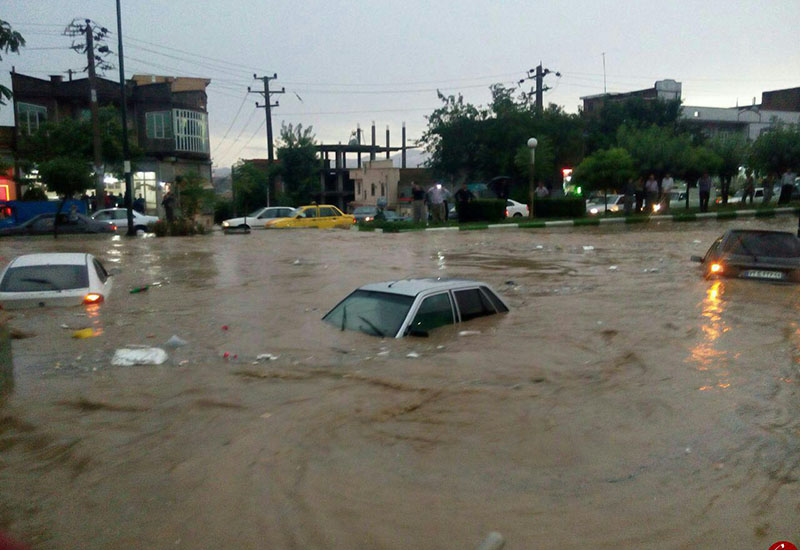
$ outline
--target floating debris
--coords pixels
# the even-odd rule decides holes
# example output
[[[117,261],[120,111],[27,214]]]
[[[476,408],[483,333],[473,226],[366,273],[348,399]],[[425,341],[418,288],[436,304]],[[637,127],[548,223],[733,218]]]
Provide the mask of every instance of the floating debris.
[[[157,348],[122,348],[116,350],[112,360],[112,365],[119,366],[150,365],[159,365],[163,363],[168,359],[168,355],[163,349]]]

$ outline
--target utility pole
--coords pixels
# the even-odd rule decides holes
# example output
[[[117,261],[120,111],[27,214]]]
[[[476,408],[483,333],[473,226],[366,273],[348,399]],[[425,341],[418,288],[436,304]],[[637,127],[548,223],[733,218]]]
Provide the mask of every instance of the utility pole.
[[[104,182],[104,172],[102,162],[102,145],[99,126],[99,112],[96,82],[93,30],[90,20],[86,20],[85,32],[86,34],[86,47],[90,93],[90,106],[92,122],[93,146],[93,154],[95,177],[95,187],[98,206],[104,198],[105,187]]]
[[[285,87],[278,91],[270,91],[269,86],[269,81],[277,79],[277,74],[275,73],[271,76],[258,77],[255,73],[252,77],[256,80],[262,80],[264,87],[264,91],[253,91],[248,86],[248,93],[257,93],[263,96],[265,100],[265,104],[261,105],[256,101],[256,107],[265,109],[266,121],[267,139],[268,159],[270,166],[274,160],[272,123],[271,116],[271,108],[280,106],[278,100],[273,104],[270,97],[275,94],[281,94],[285,93]]]
[[[95,188],[98,205],[102,204],[105,192],[103,163],[102,156],[102,143],[100,135],[99,116],[99,104],[97,90],[96,70],[109,70],[113,67],[102,58],[111,52],[105,44],[100,45],[95,53],[95,42],[102,43],[108,35],[108,29],[99,26],[90,19],[80,21],[76,19],[67,26],[63,34],[74,38],[71,49],[79,53],[85,53],[87,57],[87,65],[88,79],[90,91],[90,107],[92,123],[93,145],[93,161],[96,181]],[[86,42],[81,42],[78,37]]]
[[[123,145],[123,165],[125,184],[125,205],[127,212],[127,219],[128,225],[127,232],[127,236],[136,236],[136,230],[134,226],[132,205],[133,199],[133,191],[127,121],[127,108],[126,87],[124,67],[121,14],[120,0],[116,0],[118,39],[118,50],[121,100],[122,135]]]
[[[535,79],[536,88],[526,95],[529,97],[535,95],[535,109],[537,114],[541,114],[543,110],[543,92],[552,88],[543,85],[543,80],[546,75],[553,73],[556,77],[561,77],[561,73],[552,71],[548,68],[543,68],[541,61],[540,63],[535,69],[531,69],[527,72],[527,76],[519,81],[520,86],[526,80]]]

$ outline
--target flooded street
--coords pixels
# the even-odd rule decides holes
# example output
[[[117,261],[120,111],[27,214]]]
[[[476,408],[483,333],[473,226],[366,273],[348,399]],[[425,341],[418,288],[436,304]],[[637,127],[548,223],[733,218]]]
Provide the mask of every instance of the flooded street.
[[[800,540],[800,287],[744,281],[706,281],[691,261],[729,227],[797,230],[795,217],[767,220],[597,227],[557,230],[505,230],[384,234],[349,231],[280,231],[184,238],[45,238],[0,240],[2,266],[19,253],[38,251],[88,251],[118,270],[110,298],[102,306],[14,311],[10,326],[32,336],[14,342],[14,391],[0,402],[0,528],[40,549],[82,548],[473,549],[491,530],[503,533],[508,550],[586,545],[590,548],[766,548],[777,540]],[[319,318],[354,288],[370,282],[421,276],[465,277],[486,281],[504,297],[512,312],[434,331],[429,338],[383,339],[335,329]],[[129,344],[162,347],[173,334],[189,342],[160,366],[112,367],[113,351]],[[90,326],[102,334],[90,339],[71,339],[73,331]],[[129,289],[147,284],[149,291],[130,295]]]

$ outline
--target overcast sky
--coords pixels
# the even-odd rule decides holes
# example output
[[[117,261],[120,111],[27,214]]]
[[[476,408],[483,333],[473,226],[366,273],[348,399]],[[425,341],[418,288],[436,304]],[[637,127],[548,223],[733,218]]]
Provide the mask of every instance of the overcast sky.
[[[311,125],[318,140],[327,143],[346,142],[359,122],[369,138],[369,126],[376,121],[379,143],[384,143],[386,125],[391,127],[393,144],[399,145],[401,125],[406,121],[409,140],[418,138],[426,127],[425,116],[439,105],[436,88],[448,94],[462,93],[473,104],[487,104],[491,82],[513,85],[540,61],[562,77],[547,76],[545,100],[576,113],[581,96],[604,92],[603,55],[605,51],[607,91],[619,92],[651,87],[656,79],[671,78],[682,82],[684,105],[732,106],[761,100],[761,91],[800,86],[800,0],[613,1],[583,0],[536,1],[428,0],[381,1],[241,0],[224,2],[176,0],[122,0],[126,77],[138,73],[210,77],[208,109],[212,155],[215,166],[228,166],[239,158],[266,157],[264,110],[254,108],[259,96],[245,93],[247,86],[262,87],[252,76],[277,73],[279,78],[270,86],[287,88],[272,116],[276,136],[282,122]],[[73,18],[89,18],[116,32],[115,0],[6,0],[0,17],[24,35],[28,46],[19,54],[4,54],[0,82],[10,87],[9,72],[13,64],[18,72],[42,78],[85,66],[85,58],[68,49],[71,40],[60,33]],[[9,106],[0,108],[0,124],[14,124]],[[117,81],[117,70],[104,75]],[[115,33],[109,45],[116,53]]]

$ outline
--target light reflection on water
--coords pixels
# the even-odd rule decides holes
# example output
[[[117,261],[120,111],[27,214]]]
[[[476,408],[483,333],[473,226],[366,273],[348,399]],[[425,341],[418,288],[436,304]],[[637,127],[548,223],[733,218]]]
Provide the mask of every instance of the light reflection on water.
[[[725,290],[723,281],[715,281],[708,290],[702,304],[702,313],[703,321],[700,328],[703,334],[703,340],[690,349],[690,356],[688,360],[695,363],[697,370],[709,373],[710,382],[697,389],[701,391],[708,391],[716,388],[724,390],[730,387],[728,363],[728,352],[717,347],[721,336],[730,330],[723,318],[725,310],[725,303],[722,297]]]

